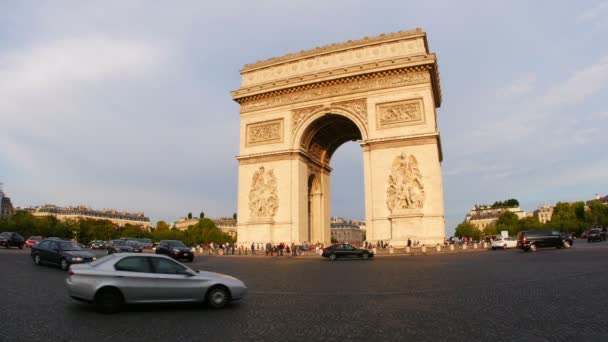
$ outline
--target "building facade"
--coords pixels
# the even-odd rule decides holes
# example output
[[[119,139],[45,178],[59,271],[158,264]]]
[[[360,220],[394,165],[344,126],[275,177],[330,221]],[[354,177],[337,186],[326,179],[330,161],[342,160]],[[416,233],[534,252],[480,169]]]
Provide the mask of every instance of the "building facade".
[[[0,189],[0,217],[8,217],[12,215],[14,211],[14,209],[11,201],[9,197],[5,196],[4,192]]]
[[[348,221],[342,218],[332,218],[331,225],[331,240],[335,242],[345,242],[353,244],[359,246],[363,244],[364,238],[364,232],[360,228],[359,221]]]
[[[108,220],[120,227],[122,227],[128,224],[139,226],[143,228],[150,229],[151,227],[151,223],[149,218],[145,216],[143,212],[135,213],[131,213],[124,211],[119,211],[111,209],[96,210],[86,206],[65,207],[61,207],[53,205],[43,205],[45,206],[32,207],[24,209],[30,212],[35,216],[55,216],[58,220],[83,219]]]
[[[501,214],[507,211],[513,212],[520,219],[521,219],[529,215],[520,208],[518,207],[504,208],[506,207],[498,208],[493,208],[490,206],[475,206],[466,216],[465,221],[470,223],[479,230],[483,230],[485,228],[489,226],[495,225],[497,221]]]
[[[544,224],[550,221],[552,217],[553,211],[555,207],[554,205],[543,205],[534,211],[533,214],[539,221],[540,222]]]

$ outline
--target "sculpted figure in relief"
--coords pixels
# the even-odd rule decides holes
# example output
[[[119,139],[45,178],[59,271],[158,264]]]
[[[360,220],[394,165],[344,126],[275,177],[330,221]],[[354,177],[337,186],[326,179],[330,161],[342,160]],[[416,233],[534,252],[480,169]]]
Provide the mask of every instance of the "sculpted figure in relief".
[[[260,167],[253,175],[251,188],[249,196],[249,203],[250,213],[252,217],[270,217],[274,216],[278,208],[277,180],[272,170],[266,171],[264,167]]]
[[[391,172],[388,179],[387,198],[387,206],[390,211],[404,209],[418,209],[423,207],[425,198],[424,187],[421,173],[419,169],[417,160],[413,155],[407,156],[403,152],[400,156],[396,157],[392,165]]]

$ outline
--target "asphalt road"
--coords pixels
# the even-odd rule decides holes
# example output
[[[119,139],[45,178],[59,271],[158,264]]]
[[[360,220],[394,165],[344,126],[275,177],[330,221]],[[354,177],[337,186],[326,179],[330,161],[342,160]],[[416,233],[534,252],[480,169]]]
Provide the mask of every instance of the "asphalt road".
[[[368,261],[348,260],[333,262],[322,259],[199,257],[190,267],[225,273],[241,278],[249,286],[249,293],[242,302],[219,311],[195,305],[136,306],[114,315],[98,314],[91,305],[76,302],[67,296],[64,283],[66,273],[55,268],[34,265],[26,251],[0,249],[0,341],[269,341],[456,341],[460,340],[475,341],[608,341],[608,242],[588,244],[577,240],[573,248],[566,250],[548,249],[529,254],[515,250],[443,255],[386,257]]]

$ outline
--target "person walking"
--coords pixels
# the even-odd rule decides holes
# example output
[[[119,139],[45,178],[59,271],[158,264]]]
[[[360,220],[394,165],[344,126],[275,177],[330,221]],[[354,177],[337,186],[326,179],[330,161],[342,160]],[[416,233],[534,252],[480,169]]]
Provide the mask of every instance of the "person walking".
[[[296,256],[297,255],[296,250],[296,246],[294,242],[292,242],[291,247],[291,252],[292,256]]]
[[[252,255],[256,255],[255,250],[255,243],[252,242],[251,247],[251,249]]]
[[[407,247],[411,247],[412,243],[411,239],[409,238],[408,237],[407,243]]]

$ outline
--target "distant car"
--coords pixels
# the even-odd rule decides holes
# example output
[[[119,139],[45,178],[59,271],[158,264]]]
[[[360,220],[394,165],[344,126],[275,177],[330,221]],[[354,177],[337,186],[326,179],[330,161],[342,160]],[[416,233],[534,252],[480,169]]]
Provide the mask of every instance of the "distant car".
[[[106,248],[107,254],[120,253],[124,253],[124,252],[128,253],[133,252],[133,248],[132,246],[128,244],[126,240],[118,239],[117,240],[113,240],[109,241],[106,245]]]
[[[534,252],[539,248],[549,247],[558,248],[570,248],[574,241],[568,236],[561,235],[559,231],[543,230],[532,230],[530,231],[522,231],[517,234],[517,247],[522,249],[526,252],[529,251]]]
[[[30,248],[38,243],[43,240],[41,236],[30,236],[25,242],[25,246],[26,248]]]
[[[509,237],[503,237],[499,236],[492,240],[491,247],[494,250],[501,248],[500,249],[516,248],[517,246],[517,241],[515,238]]]
[[[0,234],[0,246],[3,246],[7,248],[13,247],[17,247],[20,249],[22,249],[25,243],[25,239],[19,234],[14,232],[4,232]]]
[[[153,246],[152,240],[147,238],[137,238],[134,240],[136,240],[141,244],[142,244],[145,249],[151,249]]]
[[[373,251],[356,247],[349,244],[344,244],[340,243],[327,247],[322,250],[322,256],[328,258],[333,262],[339,258],[360,258],[365,260],[370,258],[374,256]]]
[[[161,240],[159,244],[155,249],[155,254],[162,254],[166,255],[175,259],[184,259],[188,260],[192,262],[194,258],[194,254],[182,241],[176,240]]]
[[[47,240],[42,241],[31,248],[30,254],[34,263],[38,265],[45,264],[58,265],[62,270],[67,270],[70,265],[74,264],[91,262],[95,260],[95,256],[91,253],[82,249],[78,244],[71,241],[63,240]]]
[[[606,239],[606,232],[599,228],[589,229],[589,233],[587,238],[589,243],[593,241],[605,241]]]
[[[581,238],[584,239],[588,238],[590,231],[591,230],[587,230],[585,231],[581,234]]]
[[[77,300],[94,303],[100,312],[111,313],[119,311],[124,304],[182,302],[205,302],[214,308],[222,308],[232,301],[241,299],[246,292],[247,288],[243,282],[231,276],[216,273],[194,270],[164,255],[120,253],[106,256],[92,263],[85,265],[74,265],[70,268],[66,282],[69,295]]]
[[[127,244],[128,245],[132,247],[132,252],[135,253],[142,253],[144,248],[142,244],[135,240],[126,240]]]
[[[100,240],[94,240],[89,243],[89,248],[94,249],[105,249],[106,245],[104,241]]]

